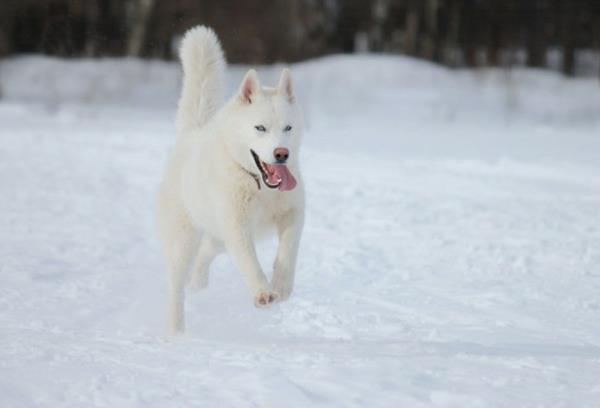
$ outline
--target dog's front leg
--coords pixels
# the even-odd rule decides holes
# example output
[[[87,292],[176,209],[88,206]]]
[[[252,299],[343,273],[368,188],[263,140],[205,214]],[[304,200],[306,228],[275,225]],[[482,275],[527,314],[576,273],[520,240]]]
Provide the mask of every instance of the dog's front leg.
[[[224,243],[227,250],[231,255],[236,266],[240,270],[251,293],[256,307],[264,307],[268,306],[276,300],[280,296],[273,291],[262,269],[258,260],[254,244],[249,230],[246,225],[235,225],[232,223],[227,226],[224,238]]]
[[[281,300],[286,300],[290,295],[293,289],[296,262],[303,224],[303,213],[299,210],[293,209],[277,219],[277,225],[279,240],[278,250],[274,264],[272,284],[273,288],[279,295]]]

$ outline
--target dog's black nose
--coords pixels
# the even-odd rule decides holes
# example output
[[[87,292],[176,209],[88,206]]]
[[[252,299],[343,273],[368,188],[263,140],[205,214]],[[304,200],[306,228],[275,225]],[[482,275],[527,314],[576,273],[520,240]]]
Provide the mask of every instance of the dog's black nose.
[[[278,164],[279,163],[285,163],[289,157],[289,151],[287,148],[279,147],[274,149],[274,156]]]

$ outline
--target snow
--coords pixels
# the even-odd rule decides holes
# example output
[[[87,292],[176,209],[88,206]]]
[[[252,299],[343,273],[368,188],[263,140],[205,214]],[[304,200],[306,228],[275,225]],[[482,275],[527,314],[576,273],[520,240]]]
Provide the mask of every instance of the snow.
[[[174,133],[173,121],[179,83],[179,68],[174,64],[133,60],[67,61],[30,56],[0,61],[0,300],[0,406],[5,407],[54,406],[160,407],[203,406],[259,407],[354,406],[390,407],[597,406],[600,396],[600,98],[598,83],[591,79],[566,80],[556,74],[532,70],[452,71],[409,58],[364,56],[334,56],[292,66],[308,125],[302,157],[308,194],[307,219],[298,268],[296,289],[291,299],[268,310],[255,309],[237,271],[225,254],[213,263],[209,289],[187,298],[187,335],[174,339],[165,334],[165,278],[153,220],[154,196]],[[275,250],[275,241],[260,244],[261,259],[267,271]],[[228,74],[229,93],[234,89],[245,67],[232,67]],[[259,68],[264,83],[274,82],[280,66]]]

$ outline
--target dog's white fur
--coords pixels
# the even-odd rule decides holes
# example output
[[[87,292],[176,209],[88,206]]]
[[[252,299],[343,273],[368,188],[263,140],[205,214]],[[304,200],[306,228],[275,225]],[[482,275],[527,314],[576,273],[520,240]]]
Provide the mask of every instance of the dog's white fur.
[[[158,196],[157,219],[168,271],[169,325],[173,333],[184,331],[184,287],[186,283],[193,289],[205,287],[208,282],[208,268],[213,258],[225,249],[230,254],[243,276],[257,307],[267,306],[277,300],[285,300],[290,296],[293,286],[295,267],[304,216],[304,192],[298,164],[298,151],[302,130],[302,116],[295,100],[289,71],[285,69],[276,88],[261,87],[256,72],[250,69],[242,81],[239,91],[219,110],[220,96],[226,62],[218,40],[213,30],[201,26],[188,31],[183,39],[180,52],[184,75],[176,122],[178,138],[170,157]],[[251,148],[267,163],[273,163],[273,152],[276,147],[287,147],[291,153],[287,165],[299,183],[294,190],[283,192],[266,186],[251,175],[259,173],[250,153]],[[270,284],[257,259],[254,241],[270,232],[277,232],[280,239]],[[254,128],[263,124],[268,130],[261,133]],[[293,128],[289,131],[283,131],[288,124]]]

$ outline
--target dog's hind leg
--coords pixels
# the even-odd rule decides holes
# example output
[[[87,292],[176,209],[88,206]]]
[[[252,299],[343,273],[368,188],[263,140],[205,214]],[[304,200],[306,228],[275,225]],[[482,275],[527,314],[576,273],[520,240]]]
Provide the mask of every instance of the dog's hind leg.
[[[188,276],[188,288],[193,291],[198,291],[204,288],[208,285],[209,275],[209,267],[212,260],[223,250],[222,246],[212,238],[206,235],[204,235],[201,239],[197,254],[193,265]]]
[[[183,332],[185,330],[184,317],[184,309],[185,295],[184,290],[185,278],[194,253],[197,247],[197,233],[191,224],[183,225],[179,224],[176,232],[170,236],[172,240],[167,251],[169,282],[169,325],[170,331],[174,334]]]
[[[167,211],[162,211],[161,214],[165,218],[160,219],[160,228],[167,266],[168,278],[168,322],[171,333],[175,334],[183,332],[185,328],[184,319],[184,287],[186,275],[190,265],[193,256],[198,246],[198,234],[185,212],[180,209],[176,209],[171,206]]]

